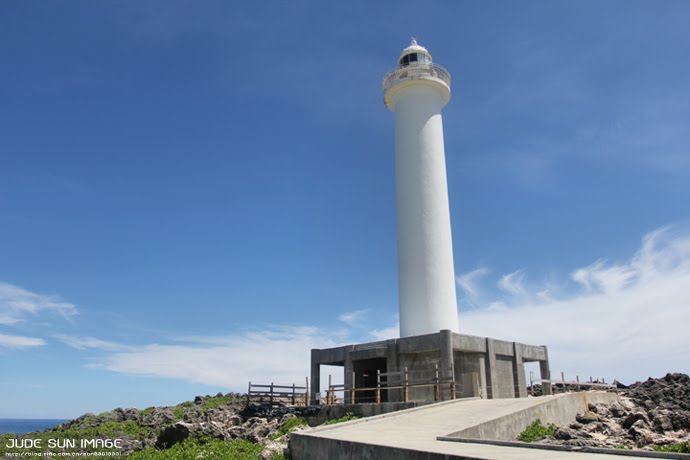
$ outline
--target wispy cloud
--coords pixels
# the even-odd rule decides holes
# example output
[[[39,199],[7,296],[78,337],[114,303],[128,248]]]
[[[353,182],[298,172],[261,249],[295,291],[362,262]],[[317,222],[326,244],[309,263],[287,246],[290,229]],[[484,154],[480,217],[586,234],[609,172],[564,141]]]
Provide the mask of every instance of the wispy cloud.
[[[253,331],[242,334],[211,338],[200,343],[178,344],[151,344],[120,352],[113,353],[89,367],[126,374],[177,379],[197,383],[239,390],[245,387],[248,381],[285,383],[300,382],[309,374],[310,350],[314,348],[328,348],[336,345],[327,332],[312,327],[300,328],[276,328],[264,331]],[[184,341],[192,339],[187,336]]]
[[[129,349],[130,347],[125,345],[92,337],[84,337],[64,335],[56,335],[55,338],[69,346],[78,350],[98,350],[113,351]]]
[[[7,283],[0,283],[0,324],[9,325],[14,325],[23,321],[28,317],[34,316],[45,313],[50,313],[59,315],[66,319],[78,313],[77,309],[75,305],[61,300],[58,296],[37,294],[21,287]]]
[[[490,272],[488,268],[484,267],[481,267],[466,273],[456,276],[456,283],[466,295],[472,298],[477,298],[479,295],[479,289],[478,282],[482,279]]]
[[[460,313],[460,329],[466,333],[549,345],[553,369],[584,375],[592,374],[630,380],[646,378],[642,373],[657,375],[671,371],[690,371],[690,336],[687,332],[690,315],[690,234],[664,228],[646,235],[639,250],[627,262],[615,265],[599,261],[572,272],[572,279],[582,286],[582,290],[560,299],[551,299],[541,294],[549,287],[539,286],[525,287],[523,270],[503,276],[499,283],[507,296],[485,308]]]
[[[389,327],[381,329],[376,329],[371,332],[372,339],[376,341],[377,340],[385,340],[399,337],[399,326],[400,325],[396,324]]]
[[[39,338],[13,335],[0,334],[0,348],[28,348],[42,346],[46,343],[43,339]]]
[[[339,321],[343,322],[349,326],[357,326],[361,325],[366,318],[368,314],[368,309],[360,309],[341,314],[338,318]]]
[[[498,283],[499,288],[509,294],[516,296],[523,296],[527,295],[527,291],[524,285],[524,278],[525,274],[524,269],[521,269],[516,271],[502,276]]]

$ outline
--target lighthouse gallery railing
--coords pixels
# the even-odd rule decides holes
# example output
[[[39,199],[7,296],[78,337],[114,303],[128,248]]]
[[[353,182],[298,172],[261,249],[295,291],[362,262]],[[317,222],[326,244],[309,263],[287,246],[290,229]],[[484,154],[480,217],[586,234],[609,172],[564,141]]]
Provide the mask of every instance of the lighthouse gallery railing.
[[[451,79],[450,73],[446,69],[439,65],[431,63],[432,64],[413,64],[400,68],[392,69],[384,78],[382,83],[383,91],[386,91],[396,84],[402,81],[429,78],[436,78],[442,80],[450,89]]]

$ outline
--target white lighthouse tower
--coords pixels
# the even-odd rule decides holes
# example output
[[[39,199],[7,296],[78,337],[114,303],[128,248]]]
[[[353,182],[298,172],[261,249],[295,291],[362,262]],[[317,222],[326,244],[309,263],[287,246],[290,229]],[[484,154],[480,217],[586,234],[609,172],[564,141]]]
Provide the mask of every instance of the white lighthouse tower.
[[[410,45],[403,50],[398,60],[398,67],[387,74],[383,81],[384,101],[387,107],[395,113],[395,135],[396,157],[398,249],[400,320],[400,336],[406,337],[448,330],[458,333],[458,322],[451,233],[441,110],[450,100],[450,73],[433,62],[429,52],[413,39]]]

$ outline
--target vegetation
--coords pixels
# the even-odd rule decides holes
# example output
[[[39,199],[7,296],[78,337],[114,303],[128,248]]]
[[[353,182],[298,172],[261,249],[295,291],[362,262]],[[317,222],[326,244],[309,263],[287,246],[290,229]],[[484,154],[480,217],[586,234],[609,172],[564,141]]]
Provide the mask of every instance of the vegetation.
[[[204,398],[201,404],[201,408],[204,412],[213,410],[219,407],[229,405],[241,396],[236,394],[229,393],[229,394],[222,396],[217,396]]]
[[[690,453],[690,441],[688,442],[684,442],[676,444],[666,445],[659,445],[654,447],[654,451],[664,452],[683,453]]]
[[[528,426],[525,430],[518,435],[517,440],[525,442],[533,442],[544,437],[549,436],[553,436],[557,429],[557,425],[551,424],[545,426],[541,423],[540,419],[536,419],[533,423]]]
[[[222,440],[202,438],[200,439],[188,439],[165,450],[160,450],[153,448],[146,449],[132,454],[127,458],[131,460],[186,460],[199,458],[216,459],[251,460],[256,460],[263,447],[261,444],[256,444],[243,440],[239,440],[228,443]]]
[[[228,395],[208,396],[196,401],[187,401],[172,407],[159,408],[150,407],[139,412],[138,417],[136,411],[128,413],[123,422],[120,414],[108,412],[102,414],[85,416],[49,431],[29,433],[18,436],[11,434],[0,434],[0,459],[17,452],[35,453],[58,452],[66,453],[120,451],[116,447],[104,448],[103,444],[97,445],[89,444],[81,445],[81,440],[104,439],[123,439],[130,444],[133,439],[141,441],[150,440],[158,432],[172,423],[166,413],[172,413],[176,420],[188,419],[193,420],[200,415],[237,402],[241,395],[229,394]],[[176,460],[201,458],[216,459],[257,460],[265,446],[263,442],[255,443],[244,440],[225,441],[208,437],[193,436],[164,450],[152,447],[129,454],[127,457],[135,460],[159,460],[167,459]],[[294,417],[286,420],[270,438],[275,439],[288,435],[299,427],[307,425],[306,419]],[[6,448],[11,439],[27,439],[40,440],[38,447]],[[330,425],[358,419],[353,413],[349,412],[340,418],[328,421],[323,425]],[[281,452],[273,454],[272,460],[285,460]]]
[[[298,427],[307,425],[307,422],[303,419],[295,417],[287,420],[284,424],[280,426],[275,434],[270,437],[270,439],[274,440],[289,433],[293,431]]]
[[[362,417],[360,417],[351,412],[347,412],[343,417],[337,419],[333,419],[325,422],[323,426],[336,424],[358,419]]]
[[[178,420],[182,420],[184,417],[184,410],[180,405],[173,407],[171,411],[174,417]]]

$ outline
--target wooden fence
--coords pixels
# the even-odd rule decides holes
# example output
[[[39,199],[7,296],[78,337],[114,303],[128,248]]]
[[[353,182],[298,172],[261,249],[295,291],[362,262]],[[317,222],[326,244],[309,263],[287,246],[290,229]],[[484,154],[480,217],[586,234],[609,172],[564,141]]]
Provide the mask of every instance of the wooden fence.
[[[403,393],[403,402],[409,402],[409,392],[410,388],[428,387],[434,387],[434,401],[440,401],[442,389],[447,386],[450,392],[451,399],[456,399],[456,383],[453,371],[451,368],[449,377],[441,377],[439,371],[438,365],[435,365],[434,377],[413,379],[410,378],[410,373],[406,367],[401,371],[384,373],[377,369],[377,380],[376,387],[355,387],[355,372],[352,373],[352,386],[348,387],[344,384],[332,384],[330,374],[329,377],[329,384],[326,396],[325,404],[335,404],[337,401],[336,392],[342,392],[348,394],[350,398],[350,403],[355,404],[357,401],[357,392],[374,392],[375,396],[375,403],[381,404],[381,391],[401,389]]]
[[[248,385],[247,400],[247,405],[257,401],[263,403],[267,402],[271,405],[283,405],[287,404],[296,405],[309,405],[309,391],[308,378],[305,378],[305,386],[297,386],[296,384],[288,385],[276,385],[272,382],[270,385],[262,384],[254,384],[250,381]]]

